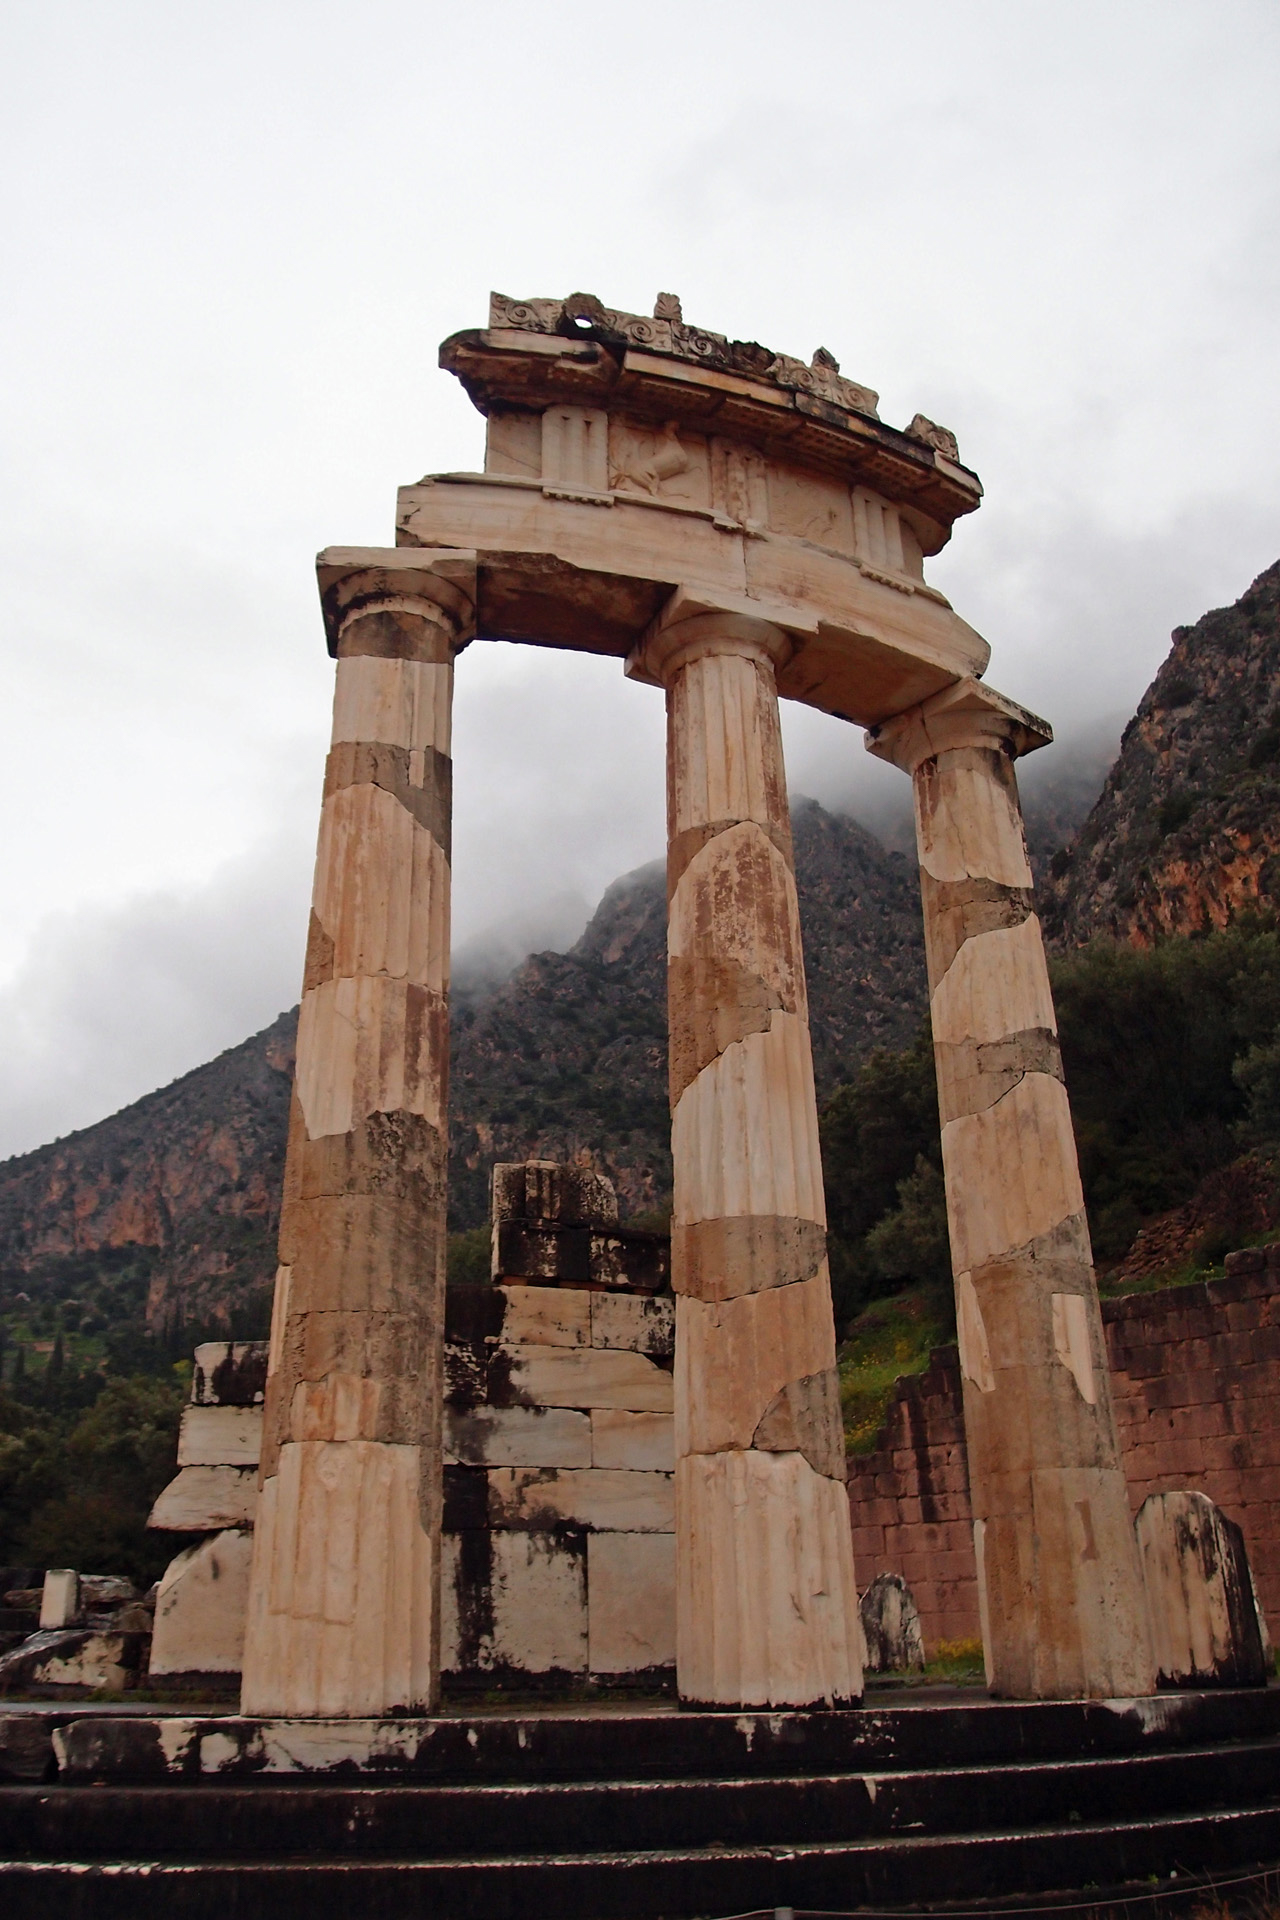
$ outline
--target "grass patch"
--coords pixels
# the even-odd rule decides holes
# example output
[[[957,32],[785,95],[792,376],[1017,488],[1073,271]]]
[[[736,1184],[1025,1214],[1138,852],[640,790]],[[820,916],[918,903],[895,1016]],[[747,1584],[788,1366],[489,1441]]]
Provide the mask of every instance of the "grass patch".
[[[898,1379],[925,1371],[933,1348],[954,1336],[949,1297],[938,1289],[917,1287],[871,1305],[854,1321],[837,1354],[846,1447],[854,1455],[872,1452]]]
[[[1146,1275],[1112,1282],[1102,1275],[1098,1275],[1098,1290],[1100,1298],[1120,1298],[1135,1294],[1144,1294],[1187,1286],[1223,1277],[1223,1267],[1200,1267],[1193,1260],[1175,1269],[1166,1269]]]
[[[942,1640],[937,1644],[926,1666],[926,1678],[937,1681],[962,1682],[985,1679],[984,1655],[981,1639]]]

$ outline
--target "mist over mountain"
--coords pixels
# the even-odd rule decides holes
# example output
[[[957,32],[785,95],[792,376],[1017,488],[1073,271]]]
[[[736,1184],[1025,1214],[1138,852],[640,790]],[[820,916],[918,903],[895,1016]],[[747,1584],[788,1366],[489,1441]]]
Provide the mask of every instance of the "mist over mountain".
[[[297,1009],[214,1060],[96,1125],[0,1165],[0,1309],[18,1293],[68,1305],[67,1323],[94,1327],[143,1317],[153,1329],[232,1322],[244,1331],[265,1325],[272,1274]],[[614,881],[580,933],[585,903],[570,893],[548,899],[536,913],[501,917],[456,955],[451,1078],[451,1226],[478,1226],[487,1216],[489,1168],[496,1159],[587,1158],[614,1179],[627,1215],[666,1207],[671,1179],[666,1081],[665,864],[658,859]],[[925,974],[908,786],[902,782],[900,808],[880,822],[897,846],[887,846],[857,821],[800,798],[792,807],[818,1097],[824,1101],[876,1047],[899,1048],[911,1040],[925,1009]],[[1101,785],[1110,757],[1110,731],[1050,748],[1021,769],[1030,844],[1037,867],[1071,836]]]
[[[143,1313],[152,1327],[264,1314],[274,1249],[297,1010],[262,1032],[99,1124],[0,1165],[0,1301],[18,1291],[71,1299],[88,1325]],[[496,986],[472,973],[455,999],[451,1076],[451,1202],[454,1227],[476,1226],[487,1216],[488,1169],[496,1158],[587,1156],[612,1176],[629,1214],[666,1205],[671,1188],[666,1063],[664,864],[659,860],[615,881],[569,951],[533,953]],[[885,849],[859,824],[801,799],[792,810],[818,1088],[824,1096],[875,1046],[898,1046],[911,1036],[924,1006],[924,969],[915,863]]]
[[[667,1204],[670,1188],[669,1119],[666,1088],[665,863],[659,860],[619,880],[607,892],[583,935],[569,952],[533,954],[494,994],[455,1012],[451,1088],[451,1204],[456,1225],[476,1225],[486,1216],[488,1167],[496,1159],[588,1156],[616,1182],[625,1211],[637,1212]],[[885,849],[858,823],[802,799],[793,806],[793,835],[810,1004],[815,1071],[822,1098],[877,1045],[899,1046],[909,1037],[923,1012],[926,982],[915,862]]]

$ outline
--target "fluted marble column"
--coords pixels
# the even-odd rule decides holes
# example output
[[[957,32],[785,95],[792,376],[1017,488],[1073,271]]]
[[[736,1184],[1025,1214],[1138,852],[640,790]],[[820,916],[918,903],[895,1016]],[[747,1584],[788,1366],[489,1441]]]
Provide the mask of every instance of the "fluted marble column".
[[[1044,723],[970,679],[881,725],[867,740],[871,751],[912,773],[983,1631],[989,1684],[995,1693],[1016,1698],[1116,1697],[1150,1693],[1155,1685],[1139,1565],[1111,1402],[1107,1361],[1070,1112],[1013,766],[1015,757],[1050,738]]]
[[[676,1382],[677,1667],[680,1696],[691,1703],[761,1707],[846,1702],[861,1694],[861,1635],[853,1573],[808,1016],[774,673],[790,646],[783,632],[763,621],[725,612],[683,612],[678,602],[641,651],[638,670],[667,688],[670,1085],[674,1171],[673,1282],[677,1295]]]
[[[285,1180],[242,1694],[246,1713],[368,1715],[432,1707],[438,1698],[441,1374],[446,1198],[451,775],[450,730],[454,652],[474,631],[467,555],[390,555],[384,564],[320,565],[330,637],[338,657],[332,744],[326,768]]]

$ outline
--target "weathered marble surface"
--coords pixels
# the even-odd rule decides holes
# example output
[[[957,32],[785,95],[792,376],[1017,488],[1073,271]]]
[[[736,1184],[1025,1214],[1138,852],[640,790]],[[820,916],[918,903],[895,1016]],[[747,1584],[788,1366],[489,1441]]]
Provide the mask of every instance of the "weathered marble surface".
[[[1241,1529],[1204,1494],[1189,1491],[1153,1494],[1142,1504],[1134,1523],[1140,1555],[1156,1665],[1161,1685],[1190,1687],[1203,1685],[1264,1686],[1271,1662]]]
[[[913,775],[926,942],[983,1635],[992,1691],[1018,1699],[1148,1695],[1156,1680],[1108,1381],[1106,1356],[1071,1120],[1014,771],[1014,758],[1050,737],[1044,723],[971,679],[884,723],[867,739],[870,749]]]
[[[682,1699],[716,1705],[812,1705],[853,1700],[861,1694],[861,1647],[847,1510],[817,1117],[775,676],[791,645],[780,629],[678,598],[650,635],[639,666],[667,687],[670,1090],[674,1173],[673,1282],[677,1296],[675,1398],[678,1680]]]
[[[195,1673],[237,1674],[241,1671],[252,1551],[252,1530],[228,1528],[191,1546],[171,1562],[158,1586],[148,1673],[156,1676]]]
[[[925,1652],[919,1614],[907,1583],[900,1574],[882,1573],[873,1580],[860,1599],[860,1612],[865,1642],[867,1671],[874,1672],[924,1670]]]
[[[466,555],[382,556],[319,570],[337,676],[305,970],[266,1392],[259,1501],[244,1657],[243,1701],[247,1711],[371,1713],[431,1708],[438,1696],[441,1429],[449,950],[452,657],[474,632],[474,564]]]

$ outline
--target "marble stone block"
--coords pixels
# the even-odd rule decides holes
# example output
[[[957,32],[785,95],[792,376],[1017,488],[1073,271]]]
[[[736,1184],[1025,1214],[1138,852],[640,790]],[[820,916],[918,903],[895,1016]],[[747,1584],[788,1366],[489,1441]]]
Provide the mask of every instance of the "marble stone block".
[[[593,1464],[592,1423],[588,1412],[564,1408],[496,1407],[480,1406],[465,1410],[445,1408],[444,1444],[447,1463],[475,1466],[551,1468],[586,1468]]]
[[[258,1499],[257,1473],[254,1467],[216,1466],[185,1466],[157,1497],[146,1524],[159,1531],[200,1532],[252,1526]]]
[[[670,1533],[650,1534],[596,1532],[589,1537],[587,1551],[589,1614],[589,1666],[592,1674],[619,1674],[673,1666],[675,1659],[675,1538]]]
[[[269,1343],[264,1340],[249,1342],[223,1341],[202,1343],[195,1348],[191,1404],[198,1406],[261,1406],[264,1399]]]
[[[152,1675],[183,1673],[237,1673],[241,1671],[252,1552],[252,1533],[246,1529],[224,1530],[187,1549],[172,1560],[158,1586],[149,1670]]]
[[[517,1346],[522,1344],[579,1347],[592,1345],[592,1294],[587,1290],[561,1286],[520,1285],[508,1283],[498,1289],[506,1302],[502,1322],[503,1343]]]
[[[673,1404],[672,1374],[639,1353],[598,1348],[573,1349],[545,1346],[522,1346],[509,1349],[509,1378],[512,1391],[519,1400],[534,1405],[584,1408],[613,1407],[638,1411],[671,1412]]]
[[[1168,1686],[1258,1686],[1266,1684],[1267,1672],[1262,1629],[1243,1536],[1240,1529],[1203,1493],[1175,1491],[1151,1495],[1143,1502],[1134,1523],[1140,1553],[1154,1649],[1161,1684]]]
[[[656,1359],[670,1359],[674,1351],[676,1318],[672,1297],[598,1291],[590,1296],[591,1343],[596,1347],[636,1351]]]
[[[673,1471],[675,1464],[674,1415],[611,1409],[594,1409],[590,1415],[592,1457],[591,1464],[595,1467],[667,1472]]]
[[[177,1459],[179,1468],[199,1466],[258,1466],[262,1444],[263,1414],[261,1406],[256,1407],[188,1405],[182,1412]]]
[[[585,1552],[581,1542],[567,1542],[547,1533],[495,1531],[443,1537],[441,1606],[441,1666],[446,1673],[492,1673],[497,1677],[585,1675],[588,1663],[588,1629]]]
[[[71,1625],[80,1611],[80,1580],[78,1572],[72,1569],[50,1569],[45,1573],[39,1613],[39,1626],[41,1630],[59,1629]]]
[[[488,1478],[489,1517],[493,1527],[551,1529],[566,1523],[587,1529],[623,1532],[664,1532],[674,1527],[674,1488],[670,1473],[592,1467],[588,1469],[491,1469]]]

